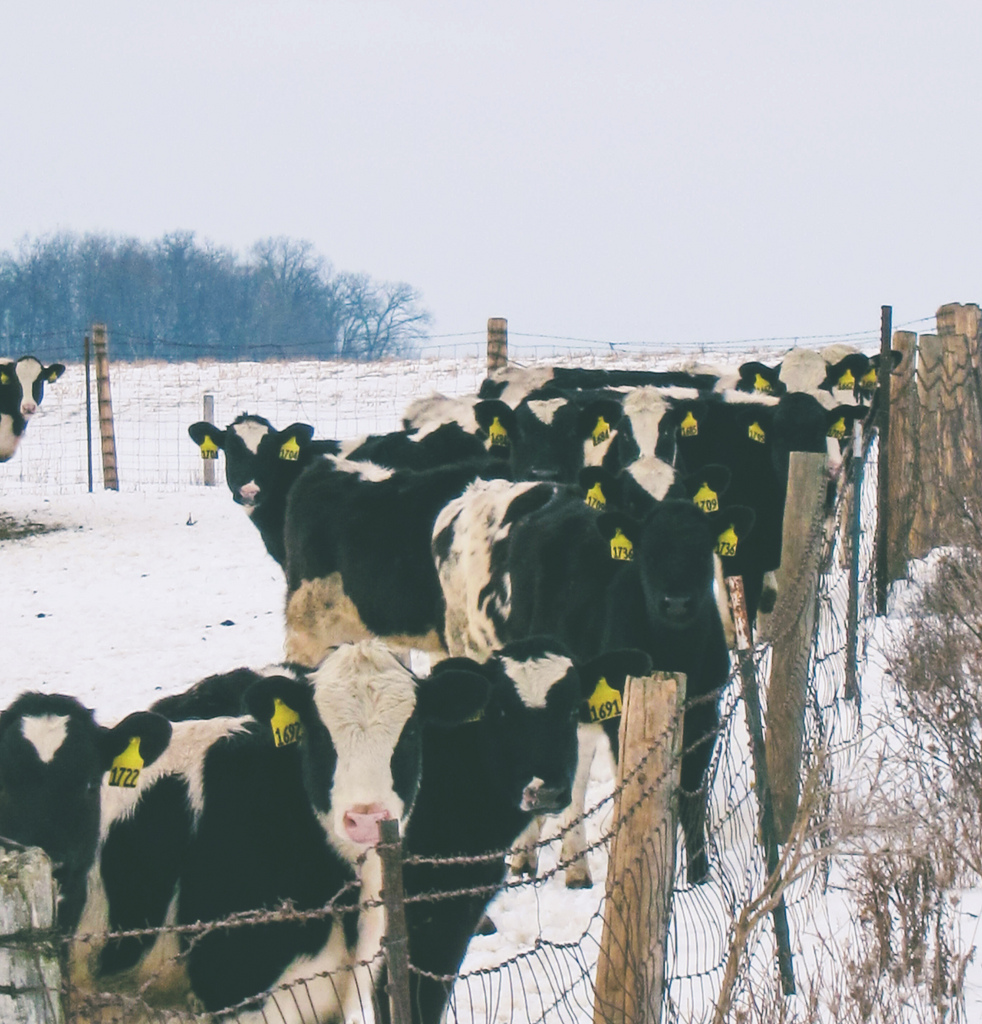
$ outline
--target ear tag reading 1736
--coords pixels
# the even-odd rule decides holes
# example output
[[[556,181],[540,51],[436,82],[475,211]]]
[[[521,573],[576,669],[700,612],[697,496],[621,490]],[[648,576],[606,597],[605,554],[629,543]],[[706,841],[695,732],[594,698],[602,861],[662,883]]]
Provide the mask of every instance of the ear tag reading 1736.
[[[756,443],[764,444],[766,440],[766,434],[762,427],[755,421],[748,427],[748,437]]]
[[[501,424],[499,418],[495,416],[489,428],[489,436],[491,447],[506,447],[510,444],[506,429]]]
[[[828,436],[834,439],[843,440],[846,436],[847,431],[846,429],[845,418],[842,417],[831,425],[828,431]]]
[[[270,721],[275,745],[279,747],[294,744],[302,738],[303,731],[299,715],[278,698],[274,698],[274,713]]]
[[[851,371],[847,369],[843,375],[838,379],[837,386],[837,390],[853,390],[855,386],[855,379]]]
[[[201,455],[203,459],[208,460],[217,459],[219,449],[209,434],[200,445]]]
[[[680,429],[682,437],[693,437],[698,435],[698,422],[690,410],[682,421]]]
[[[140,737],[131,737],[127,748],[113,760],[109,775],[109,785],[114,787],[135,788],[141,771],[144,765],[144,760],[139,751]]]
[[[585,499],[586,504],[594,509],[601,510],[605,509],[607,504],[605,496],[602,491],[599,480],[594,486],[587,491]]]
[[[602,416],[599,416],[596,424],[592,432],[592,437],[593,445],[597,446],[610,438],[610,426]]]
[[[281,447],[279,451],[279,458],[288,461],[297,461],[299,457],[300,449],[295,437],[290,437]]]
[[[719,535],[716,548],[716,553],[722,557],[732,557],[737,553],[738,537],[732,524],[729,528]]]
[[[709,487],[708,482],[704,482],[693,498],[694,503],[706,513],[717,511],[719,507],[718,494]]]
[[[633,560],[633,543],[623,533],[620,528],[617,528],[613,537],[610,542],[611,559],[616,560],[621,560],[626,561]]]
[[[755,377],[754,386],[754,391],[768,394],[772,393],[773,388],[769,381],[758,372]]]
[[[590,719],[592,723],[611,720],[620,717],[622,710],[621,695],[608,684],[605,678],[601,676],[593,693],[588,699]]]

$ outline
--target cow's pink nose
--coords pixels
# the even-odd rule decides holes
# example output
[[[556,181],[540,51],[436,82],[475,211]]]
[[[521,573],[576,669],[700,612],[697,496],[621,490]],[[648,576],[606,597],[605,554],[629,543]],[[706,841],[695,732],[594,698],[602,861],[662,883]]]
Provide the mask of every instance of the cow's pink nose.
[[[21,405],[21,414],[26,417],[33,415],[37,410],[37,404],[32,401],[24,401]]]
[[[380,832],[379,823],[390,818],[390,813],[384,808],[377,804],[357,806],[350,809],[344,815],[344,826],[348,836],[353,842],[365,845],[377,845],[380,839]]]
[[[244,501],[250,502],[254,501],[260,490],[259,486],[254,483],[248,483],[239,488],[239,493]]]

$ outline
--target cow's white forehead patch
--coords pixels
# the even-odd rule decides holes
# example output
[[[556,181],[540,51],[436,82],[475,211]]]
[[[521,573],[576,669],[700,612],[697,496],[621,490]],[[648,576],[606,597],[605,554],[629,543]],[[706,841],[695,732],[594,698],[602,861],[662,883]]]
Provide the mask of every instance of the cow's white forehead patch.
[[[559,398],[544,400],[529,400],[527,404],[529,409],[536,418],[546,425],[550,425],[555,417],[556,412],[566,404],[566,399]]]
[[[249,419],[233,426],[233,430],[251,452],[256,454],[262,440],[269,432],[269,427]]]
[[[550,654],[543,657],[519,661],[504,656],[500,659],[507,675],[515,684],[517,692],[525,705],[530,708],[540,708],[545,707],[548,694],[553,685],[565,676],[574,665],[569,658],[556,654]]]
[[[42,763],[50,763],[67,736],[68,716],[48,715],[42,716],[24,716],[21,721],[21,730],[24,738],[34,746]]]

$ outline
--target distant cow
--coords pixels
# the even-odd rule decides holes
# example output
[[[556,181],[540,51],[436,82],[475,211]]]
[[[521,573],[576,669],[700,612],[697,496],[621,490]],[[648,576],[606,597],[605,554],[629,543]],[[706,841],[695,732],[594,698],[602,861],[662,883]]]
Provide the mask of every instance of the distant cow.
[[[34,356],[24,356],[13,362],[0,363],[0,463],[9,460],[16,452],[30,419],[36,412],[43,398],[45,383],[53,383],[65,372],[65,366],[60,363],[53,363],[46,367]]]

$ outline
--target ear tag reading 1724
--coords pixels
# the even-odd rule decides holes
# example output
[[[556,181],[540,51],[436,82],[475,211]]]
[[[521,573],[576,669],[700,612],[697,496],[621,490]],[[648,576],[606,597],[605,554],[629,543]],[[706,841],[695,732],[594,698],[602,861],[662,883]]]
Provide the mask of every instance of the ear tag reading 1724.
[[[837,389],[846,391],[853,390],[855,386],[855,379],[851,371],[847,369],[837,381]]]
[[[610,427],[603,416],[599,416],[596,424],[592,432],[592,437],[593,445],[597,446],[610,438]]]
[[[610,542],[611,559],[616,560],[621,560],[626,561],[633,560],[633,543],[625,536],[620,528],[616,528],[615,533]]]
[[[754,391],[768,394],[772,393],[773,388],[769,381],[759,373],[755,374]]]
[[[299,457],[300,449],[299,445],[295,437],[290,437],[281,447],[279,451],[279,458],[288,461],[297,461]]]
[[[719,535],[716,548],[716,553],[722,557],[732,557],[737,553],[738,538],[733,525],[730,525],[729,528]]]
[[[704,482],[701,487],[695,494],[692,501],[703,511],[708,513],[717,511],[719,507],[718,494],[709,487],[708,482]]]
[[[594,486],[587,491],[585,498],[586,505],[598,510],[602,510],[606,508],[606,498],[602,490],[599,480]]]
[[[201,457],[206,460],[210,460],[217,459],[219,449],[209,434],[200,445]]]
[[[113,760],[109,774],[109,785],[114,787],[135,788],[141,771],[144,765],[144,760],[140,754],[140,738],[136,736],[130,738],[127,748]]]
[[[755,421],[748,427],[748,437],[756,443],[764,444],[766,440],[766,434],[763,428]]]
[[[831,425],[827,433],[829,437],[840,440],[845,439],[847,431],[844,417],[842,417]]]
[[[693,437],[698,435],[698,422],[690,410],[682,421],[680,428],[682,437]]]
[[[592,723],[608,721],[620,717],[622,710],[621,695],[608,684],[605,678],[601,676],[593,693],[588,699],[590,719]]]
[[[491,447],[506,447],[510,444],[507,431],[501,424],[499,418],[495,416],[489,428],[489,436]]]
[[[275,746],[279,747],[294,744],[302,738],[303,731],[299,715],[278,698],[274,698],[274,713],[270,721]]]

